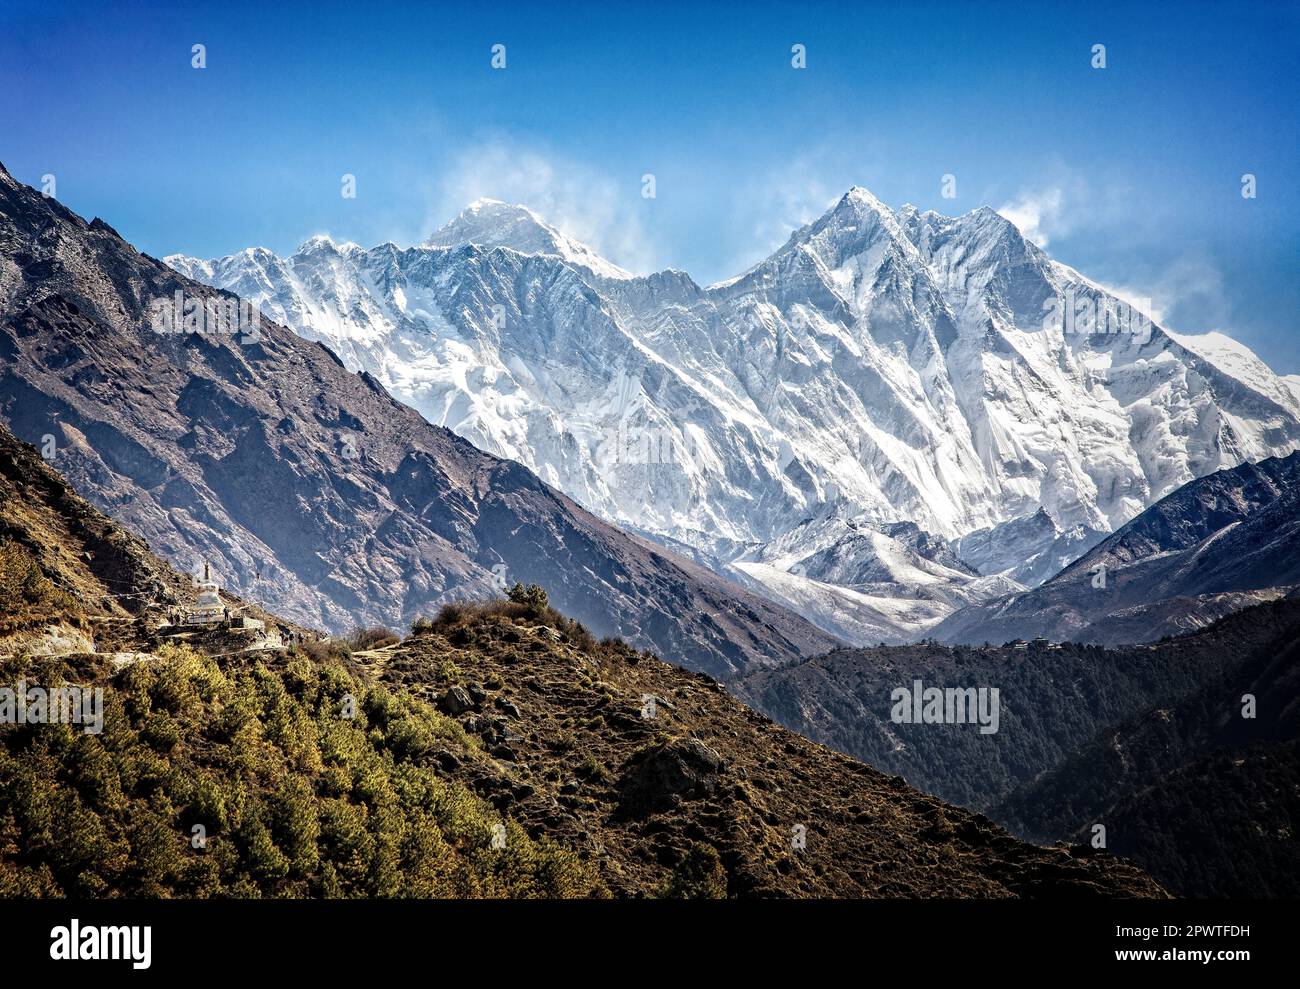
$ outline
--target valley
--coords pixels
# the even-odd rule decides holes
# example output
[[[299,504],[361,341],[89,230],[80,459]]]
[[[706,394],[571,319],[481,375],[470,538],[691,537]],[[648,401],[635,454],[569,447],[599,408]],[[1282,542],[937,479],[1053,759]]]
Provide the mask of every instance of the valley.
[[[946,805],[877,770],[793,734],[741,705],[709,677],[680,670],[618,640],[597,641],[585,627],[550,608],[545,593],[533,586],[494,603],[446,606],[402,635],[319,638],[265,612],[254,612],[289,645],[234,647],[220,629],[178,642],[169,632],[168,611],[196,600],[193,584],[79,497],[36,453],[0,427],[0,609],[4,638],[0,680],[93,685],[104,697],[102,732],[85,734],[68,724],[0,724],[0,896],[725,898],[788,897],[1162,898],[1165,891],[1136,868],[1110,856],[1020,842],[981,816]],[[91,641],[52,655],[28,651],[52,622],[84,630]],[[230,608],[247,606],[223,592]]]

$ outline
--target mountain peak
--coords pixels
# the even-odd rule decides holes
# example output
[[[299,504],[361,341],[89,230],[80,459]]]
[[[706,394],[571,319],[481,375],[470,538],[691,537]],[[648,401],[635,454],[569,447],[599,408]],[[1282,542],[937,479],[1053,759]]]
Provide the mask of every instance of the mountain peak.
[[[811,224],[811,229],[819,229],[833,222],[840,223],[870,216],[874,216],[883,221],[896,222],[896,216],[892,209],[867,189],[861,186],[853,185],[820,218]]]
[[[512,204],[505,201],[489,197],[479,197],[467,206],[462,213],[477,213],[485,211],[510,212],[516,212],[524,214],[532,218],[541,225],[545,225],[532,210],[521,204]]]
[[[545,221],[528,207],[482,196],[468,205],[457,217],[433,233],[423,244],[427,247],[453,247],[471,244],[486,248],[503,247],[525,254],[538,254],[556,256],[591,273],[604,278],[627,279],[633,277],[630,273],[606,260],[591,248],[573,239]]]
[[[433,234],[430,241],[469,228],[490,233],[502,226],[517,225],[525,229],[551,236],[563,236],[557,229],[548,224],[536,213],[525,205],[512,203],[489,197],[480,197],[466,206],[458,216]]]
[[[890,210],[885,204],[869,190],[856,184],[851,186],[841,199],[841,202],[861,203],[876,209]]]
[[[862,253],[881,236],[900,244],[903,250],[915,251],[903,233],[898,216],[885,204],[864,187],[854,185],[819,217],[795,231],[776,253],[750,270],[756,270],[773,259],[797,250],[811,249],[831,268],[837,267],[844,259]],[[738,278],[717,284],[723,286],[737,282],[750,273],[746,273]]]
[[[317,234],[310,237],[301,244],[296,253],[302,255],[321,253],[346,254],[362,250],[358,245],[350,241],[335,242],[328,234]]]

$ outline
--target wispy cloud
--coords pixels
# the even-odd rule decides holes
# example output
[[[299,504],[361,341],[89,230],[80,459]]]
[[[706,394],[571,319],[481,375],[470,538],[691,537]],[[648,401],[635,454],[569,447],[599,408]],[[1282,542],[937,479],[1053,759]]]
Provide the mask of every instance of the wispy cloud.
[[[1064,208],[1065,194],[1060,186],[1052,185],[1040,189],[1020,191],[1016,197],[999,207],[997,212],[1017,227],[1025,237],[1041,248],[1046,248],[1054,236],[1059,236],[1069,230]]]
[[[763,180],[763,210],[753,211],[754,200],[746,197],[741,202],[749,201],[753,226],[751,233],[755,246],[770,251],[784,243],[793,231],[819,218],[847,190],[848,186],[841,188],[825,181],[816,163],[811,158],[801,157],[791,162],[788,167],[777,173],[769,173]]]
[[[1104,290],[1147,316],[1154,322],[1162,326],[1167,326],[1165,303],[1157,300],[1149,287],[1130,283],[1116,284],[1097,282]]]
[[[503,139],[493,139],[472,145],[454,156],[439,181],[435,210],[426,227],[430,233],[475,200],[484,197],[527,206],[566,234],[582,242],[615,263],[637,273],[651,272],[661,265],[661,253],[654,248],[639,215],[643,206],[638,175],[619,181],[562,156]]]
[[[1013,195],[988,195],[988,202],[1003,200],[997,212],[1016,226],[1024,236],[1041,248],[1067,240],[1104,240],[1107,244],[1134,243],[1140,238],[1149,235],[1154,216],[1150,209],[1134,211],[1135,191],[1125,176],[1110,171],[1093,171],[1086,176],[1064,162],[1055,161],[1039,167],[1041,178],[1036,182],[1020,184]]]
[[[1133,304],[1144,305],[1149,301],[1148,313],[1155,322],[1168,328],[1196,334],[1212,331],[1231,332],[1232,307],[1221,270],[1202,252],[1189,252],[1160,268],[1141,273],[1119,284],[1103,283],[1103,287],[1116,296]]]
[[[863,152],[853,162],[829,149],[817,149],[798,154],[778,168],[763,171],[736,185],[731,198],[730,216],[724,223],[728,241],[735,246],[714,274],[721,278],[731,277],[744,271],[783,245],[794,231],[820,217],[854,184],[866,182],[876,166],[872,157]]]

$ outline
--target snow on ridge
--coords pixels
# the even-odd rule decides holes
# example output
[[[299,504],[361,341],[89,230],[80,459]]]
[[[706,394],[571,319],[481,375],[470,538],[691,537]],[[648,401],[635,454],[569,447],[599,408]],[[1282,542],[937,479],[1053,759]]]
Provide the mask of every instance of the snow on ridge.
[[[1300,380],[1298,376],[1279,376],[1248,346],[1219,331],[1211,331],[1201,334],[1185,334],[1166,329],[1165,333],[1182,346],[1208,361],[1238,381],[1300,414],[1300,396],[1292,385],[1292,379]]]
[[[547,254],[557,256],[600,277],[622,280],[637,277],[600,256],[597,252],[570,237],[546,222],[527,206],[509,204],[492,198],[480,198],[469,205],[455,218],[433,233],[421,246],[444,247],[472,243],[485,247],[504,246],[529,254]]]
[[[1297,402],[1300,403],[1300,375],[1294,374],[1282,376],[1283,382],[1293,394]]]

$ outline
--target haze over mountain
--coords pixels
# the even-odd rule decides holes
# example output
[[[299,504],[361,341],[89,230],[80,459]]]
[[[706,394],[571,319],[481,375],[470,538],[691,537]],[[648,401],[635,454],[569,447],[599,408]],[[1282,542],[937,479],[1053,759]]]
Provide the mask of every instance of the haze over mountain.
[[[0,415],[20,437],[48,447],[53,461],[91,500],[149,541],[152,548],[190,573],[207,560],[224,585],[306,625],[341,630],[360,624],[404,625],[449,599],[496,594],[514,580],[544,584],[557,604],[601,634],[617,634],[672,661],[724,677],[744,668],[825,650],[837,641],[804,621],[695,564],[602,522],[521,466],[484,453],[390,397],[374,376],[349,372],[331,351],[265,319],[234,331],[213,317],[200,332],[185,332],[184,321],[237,301],[131,249],[103,220],[87,223],[51,198],[17,182],[0,166]],[[177,333],[158,321],[176,316]]]
[[[632,277],[521,207],[480,200],[418,247],[360,247],[317,236],[287,259],[258,248],[209,262],[175,255],[167,262],[185,273],[236,293],[375,378],[426,416],[494,454],[517,460],[603,518],[689,551],[719,572],[733,573],[851,642],[914,640],[962,603],[1000,590],[974,578],[997,576],[1032,586],[1186,481],[1238,463],[1289,453],[1300,441],[1300,401],[1291,385],[1226,337],[1172,335],[1084,276],[1052,259],[987,207],[956,217],[886,205],[855,187],[768,258],[736,278],[703,288],[679,270]],[[978,574],[947,573],[942,596],[910,577],[929,569],[910,546],[877,544],[874,551],[907,564],[866,592],[811,576],[805,559],[827,550],[827,527],[806,523],[833,516],[868,526],[907,522],[969,554]],[[1011,539],[1019,549],[1010,557],[997,549]],[[861,545],[860,526],[840,534]]]

